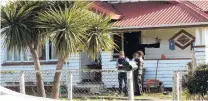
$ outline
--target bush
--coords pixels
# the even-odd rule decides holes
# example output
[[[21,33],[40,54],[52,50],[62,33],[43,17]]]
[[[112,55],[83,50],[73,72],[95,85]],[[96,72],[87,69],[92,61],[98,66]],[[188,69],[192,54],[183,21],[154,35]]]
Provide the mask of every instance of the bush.
[[[193,75],[189,76],[187,84],[187,88],[190,94],[200,94],[202,97],[207,94],[208,90],[208,64],[199,64],[201,65],[197,66],[197,68],[193,73]]]

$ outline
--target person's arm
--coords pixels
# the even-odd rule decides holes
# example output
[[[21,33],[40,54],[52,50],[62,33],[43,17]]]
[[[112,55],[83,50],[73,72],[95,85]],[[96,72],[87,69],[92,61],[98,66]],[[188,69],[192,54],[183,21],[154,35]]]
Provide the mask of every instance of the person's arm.
[[[125,58],[125,61],[128,62],[130,61],[129,58]]]
[[[119,64],[119,59],[118,59],[116,64],[116,68],[119,68],[121,64]]]
[[[116,68],[118,68],[118,61],[117,59]]]

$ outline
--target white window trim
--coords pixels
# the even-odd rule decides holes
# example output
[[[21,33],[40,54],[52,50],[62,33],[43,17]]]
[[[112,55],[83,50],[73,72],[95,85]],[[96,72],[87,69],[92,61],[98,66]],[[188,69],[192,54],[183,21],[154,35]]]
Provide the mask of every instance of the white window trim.
[[[45,50],[46,48],[45,52],[46,56],[45,54],[46,57],[45,61],[48,61],[49,59],[49,40],[47,40],[45,44]]]
[[[202,37],[204,41],[205,49],[205,63],[208,64],[208,27],[204,27],[206,28],[203,28],[204,32],[204,37]]]
[[[208,33],[206,27],[204,28],[202,28],[201,35],[201,45],[205,45],[206,35]]]

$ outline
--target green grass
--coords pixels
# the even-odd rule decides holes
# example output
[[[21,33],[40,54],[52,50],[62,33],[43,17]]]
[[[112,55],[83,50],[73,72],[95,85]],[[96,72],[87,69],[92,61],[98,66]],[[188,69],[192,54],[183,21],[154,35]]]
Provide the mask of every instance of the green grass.
[[[150,100],[172,100],[172,94],[170,93],[167,95],[165,95],[161,93],[147,93],[149,94],[144,94],[141,96],[135,96],[135,100],[141,100],[139,99]],[[127,97],[125,97],[121,95],[117,96],[113,95],[112,96],[108,95],[99,95],[101,96],[97,95],[99,96],[88,98],[74,98],[73,101],[79,101],[88,99],[90,101],[100,101],[101,99],[110,100],[116,99],[119,100],[127,100]],[[66,99],[65,99],[63,100],[68,100]]]
[[[172,100],[172,94],[170,93],[167,95],[162,94],[164,93],[145,93],[147,94],[143,94],[142,96],[135,96],[135,99],[146,99],[159,100]]]

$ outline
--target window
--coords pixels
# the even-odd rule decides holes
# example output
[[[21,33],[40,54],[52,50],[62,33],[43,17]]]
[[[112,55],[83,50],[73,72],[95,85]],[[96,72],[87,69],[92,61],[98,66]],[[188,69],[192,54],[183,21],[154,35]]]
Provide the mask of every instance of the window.
[[[123,50],[122,49],[122,37],[118,35],[113,35],[113,39],[115,44],[117,45],[117,49],[114,49],[113,52],[113,59],[117,59],[119,56],[119,51]]]
[[[5,60],[9,61],[13,61],[13,53],[12,55],[13,51],[7,51],[7,59]]]
[[[21,52],[17,50],[14,51],[12,50],[9,51],[7,48],[6,59],[6,61],[24,61],[28,60],[27,57],[28,57],[26,53],[28,52]]]
[[[45,51],[45,45],[43,45],[39,47],[39,59],[42,60],[46,60],[46,53],[45,55],[46,51],[45,53],[46,49]]]
[[[15,62],[26,61],[32,61],[33,59],[31,53],[30,54],[29,50],[21,51],[21,52],[17,50],[12,51],[14,50],[8,51],[8,50],[7,48],[6,57],[6,61],[10,62],[14,62],[17,61]],[[45,48],[42,48],[41,46],[39,53],[40,60],[45,60]]]
[[[14,61],[21,61],[21,55],[20,57],[21,52],[17,51],[15,51],[14,54]]]
[[[6,55],[6,61],[10,62],[17,61],[17,62],[20,61],[18,62],[23,61],[32,61],[33,59],[31,54],[29,50],[24,51],[20,52],[18,50],[12,51],[8,51],[8,50],[7,48]],[[56,54],[55,53],[55,47],[50,40],[49,42],[39,47],[39,59],[43,61],[48,60],[56,60],[57,58]]]
[[[57,59],[55,48],[55,45],[51,43],[53,42],[49,41],[49,59],[52,60]]]

